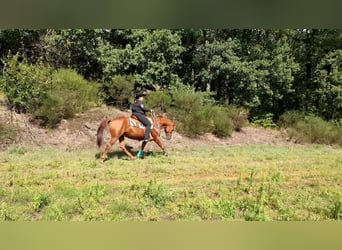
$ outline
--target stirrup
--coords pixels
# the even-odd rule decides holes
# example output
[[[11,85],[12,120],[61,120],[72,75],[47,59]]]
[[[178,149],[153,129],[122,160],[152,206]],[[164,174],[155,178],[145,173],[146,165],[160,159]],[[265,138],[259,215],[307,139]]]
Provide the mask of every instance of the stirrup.
[[[143,142],[149,142],[154,140],[154,138],[152,137],[147,138],[149,139],[144,139]]]

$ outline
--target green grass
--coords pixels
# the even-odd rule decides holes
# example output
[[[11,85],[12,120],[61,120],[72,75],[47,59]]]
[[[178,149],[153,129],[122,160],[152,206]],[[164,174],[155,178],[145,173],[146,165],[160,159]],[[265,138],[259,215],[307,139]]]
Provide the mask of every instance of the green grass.
[[[146,152],[146,159],[131,161],[117,151],[109,153],[110,158],[104,164],[100,164],[98,159],[99,151],[95,149],[89,149],[70,151],[54,148],[39,149],[23,148],[19,150],[12,148],[0,153],[0,220],[33,221],[39,220],[48,221],[125,221],[175,220],[180,221],[217,220],[287,221],[342,220],[342,149],[314,145],[305,147],[259,146],[245,146],[187,147],[170,149],[168,157],[163,156],[160,151]]]

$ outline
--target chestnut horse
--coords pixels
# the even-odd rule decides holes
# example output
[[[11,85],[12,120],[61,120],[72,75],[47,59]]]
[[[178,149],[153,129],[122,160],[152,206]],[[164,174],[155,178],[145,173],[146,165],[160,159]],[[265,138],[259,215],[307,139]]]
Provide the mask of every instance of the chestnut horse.
[[[130,125],[129,117],[120,117],[112,119],[104,119],[101,123],[97,131],[97,144],[100,148],[103,142],[103,137],[104,129],[108,128],[111,134],[111,138],[104,151],[100,159],[101,163],[107,158],[107,154],[110,149],[115,143],[119,138],[119,144],[121,149],[132,159],[134,159],[133,155],[126,149],[125,142],[125,137],[136,140],[144,140],[144,129],[136,127]],[[164,155],[168,155],[161,140],[160,133],[163,128],[167,139],[171,139],[173,130],[175,129],[175,124],[170,119],[163,117],[154,118],[153,127],[151,131],[152,139],[163,151]],[[143,142],[141,148],[136,156],[141,157],[147,142]]]

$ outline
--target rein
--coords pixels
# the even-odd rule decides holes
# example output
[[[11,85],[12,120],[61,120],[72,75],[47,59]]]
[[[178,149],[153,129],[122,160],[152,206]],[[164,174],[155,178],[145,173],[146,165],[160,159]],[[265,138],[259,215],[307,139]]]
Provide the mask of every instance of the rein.
[[[157,128],[159,132],[160,134],[160,125],[158,121],[157,122],[157,117],[155,112],[153,111],[151,112],[152,118],[152,120],[156,128]]]

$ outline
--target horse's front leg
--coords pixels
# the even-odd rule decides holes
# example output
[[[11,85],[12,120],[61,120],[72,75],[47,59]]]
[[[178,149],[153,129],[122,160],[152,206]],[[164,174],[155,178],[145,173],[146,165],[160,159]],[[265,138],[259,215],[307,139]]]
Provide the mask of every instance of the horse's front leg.
[[[158,146],[162,149],[164,155],[167,156],[168,154],[163,143],[162,142],[160,136],[156,136],[155,138],[154,136],[154,140]]]
[[[143,141],[140,149],[137,154],[138,159],[139,158],[142,158],[143,155],[143,151],[145,147],[147,144],[148,143],[144,141],[144,143]]]

